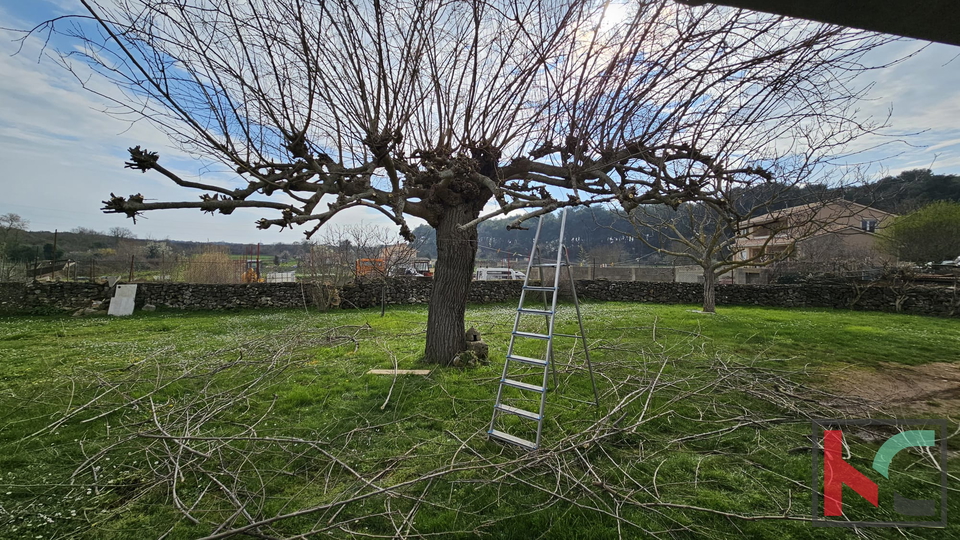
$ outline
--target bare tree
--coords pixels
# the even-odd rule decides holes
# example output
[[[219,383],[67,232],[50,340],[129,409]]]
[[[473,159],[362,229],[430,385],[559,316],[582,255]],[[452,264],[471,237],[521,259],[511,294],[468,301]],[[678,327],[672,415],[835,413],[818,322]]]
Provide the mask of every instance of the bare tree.
[[[348,261],[355,278],[384,278],[397,275],[413,264],[417,251],[415,245],[419,243],[419,239],[410,243],[404,242],[398,243],[395,232],[386,227],[364,223],[343,226],[343,231],[353,247],[354,259]]]
[[[201,0],[81,0],[86,12],[69,27],[50,20],[35,32],[62,30],[81,42],[60,56],[67,69],[80,70],[72,60],[78,59],[121,87],[119,98],[100,93],[121,111],[150,119],[190,153],[220,161],[236,174],[237,186],[189,179],[161,165],[158,153],[131,147],[128,168],[160,174],[182,187],[201,191],[200,201],[151,202],[140,195],[109,197],[103,210],[133,217],[144,211],[185,207],[227,214],[238,208],[261,208],[278,214],[258,221],[261,228],[309,225],[308,236],[342,210],[365,207],[383,212],[409,241],[408,215],[424,220],[437,231],[438,256],[426,338],[426,361],[447,364],[462,350],[465,305],[477,247],[477,223],[488,218],[524,209],[513,225],[559,208],[615,201],[629,212],[642,204],[719,201],[715,181],[808,177],[829,156],[870,127],[854,120],[852,104],[860,95],[851,78],[862,69],[861,56],[883,40],[856,31],[713,6],[691,7],[664,0],[618,5],[598,0],[465,0],[441,3],[429,1]]]
[[[78,241],[84,244],[89,244],[102,239],[103,233],[87,227],[79,226],[70,230],[70,233],[75,234]]]
[[[19,245],[21,234],[26,231],[29,224],[29,222],[16,213],[8,213],[0,216],[0,256],[5,256],[7,248]]]
[[[771,242],[784,228],[777,225],[748,252],[736,248],[754,232],[748,224],[750,218],[767,213],[767,205],[753,205],[745,209],[738,209],[734,201],[728,198],[723,204],[709,203],[687,203],[675,209],[667,207],[641,207],[624,216],[633,227],[633,231],[620,231],[636,238],[659,253],[700,266],[703,272],[703,312],[715,313],[715,291],[718,277],[737,268],[748,266],[764,266],[791,255],[795,241],[786,247],[778,246],[776,250],[772,249]],[[775,199],[764,203],[776,203]]]
[[[403,275],[408,268],[412,267],[423,239],[419,238],[412,242],[397,243],[395,231],[387,227],[362,222],[357,224],[345,225],[332,225],[325,227],[316,240],[306,244],[306,250],[301,258],[305,273],[315,281],[329,282],[334,285],[340,285],[348,281],[360,278],[385,278],[390,276]]]
[[[355,276],[353,266],[355,259],[352,243],[346,236],[342,228],[337,226],[329,226],[324,229],[322,236],[309,241],[304,241],[303,250],[298,256],[298,271],[306,280],[318,283],[328,283],[335,286],[343,285]]]
[[[129,229],[124,227],[113,227],[108,230],[108,235],[114,238],[117,243],[127,239],[135,239],[136,235]]]
[[[0,216],[0,246],[7,244],[12,244],[17,242],[21,233],[27,230],[29,222],[16,213],[8,213]]]
[[[20,237],[27,229],[29,222],[16,213],[7,213],[0,216],[0,281],[11,281],[18,269],[18,265],[14,262],[17,258],[10,252],[20,245]]]
[[[861,218],[882,219],[888,214],[837,197],[841,191],[820,186],[804,186],[770,183],[764,183],[753,187],[727,186],[722,204],[711,202],[688,203],[673,209],[666,207],[641,207],[627,215],[621,214],[634,229],[622,232],[636,238],[661,254],[688,261],[702,268],[704,289],[703,312],[715,312],[715,294],[717,279],[724,274],[740,268],[761,268],[802,254],[805,260],[823,256],[823,250],[830,250],[834,256],[851,255],[860,246],[851,246],[850,236],[864,231],[857,230]]]

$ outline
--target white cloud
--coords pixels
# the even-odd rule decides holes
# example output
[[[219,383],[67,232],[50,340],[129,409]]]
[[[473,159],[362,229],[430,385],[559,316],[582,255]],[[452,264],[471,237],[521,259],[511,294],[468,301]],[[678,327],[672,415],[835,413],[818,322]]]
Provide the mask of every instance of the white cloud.
[[[960,145],[960,138],[949,140],[931,146],[926,150],[931,152],[942,149]]]
[[[861,84],[874,83],[868,99],[860,104],[863,114],[882,121],[890,114],[888,129],[884,130],[885,135],[866,138],[858,142],[856,149],[863,150],[882,143],[890,143],[883,147],[858,156],[854,160],[877,161],[891,174],[913,168],[932,168],[939,173],[960,173],[960,76],[960,48],[933,43],[914,56],[892,66],[866,73],[858,79]],[[915,52],[923,46],[922,42],[909,41],[895,43],[875,52],[869,61],[884,62]]]
[[[74,76],[46,56],[39,61],[41,41],[30,38],[21,54],[14,55],[13,32],[0,31],[0,62],[0,163],[4,164],[0,178],[0,213],[15,212],[30,220],[32,229],[67,230],[80,226],[103,230],[116,226],[130,227],[138,236],[203,241],[266,242],[293,242],[301,240],[306,229],[258,231],[253,222],[262,217],[277,217],[268,211],[241,208],[229,216],[203,214],[197,210],[157,211],[140,218],[135,226],[123,216],[103,214],[99,209],[111,192],[121,195],[142,193],[150,199],[167,200],[194,200],[200,193],[179,188],[157,174],[142,174],[123,167],[128,147],[139,145],[159,152],[167,165],[186,178],[197,178],[207,166],[176,150],[165,135],[144,120],[131,124],[105,114],[102,98],[84,90]],[[362,220],[383,224],[389,223],[383,215],[372,210],[363,209],[338,215],[332,223],[350,223]],[[204,181],[226,185],[238,180],[216,173],[204,173]],[[0,18],[7,25],[25,27],[26,23],[11,20],[0,7]],[[103,82],[97,90],[112,91]],[[88,83],[98,84],[93,77]]]

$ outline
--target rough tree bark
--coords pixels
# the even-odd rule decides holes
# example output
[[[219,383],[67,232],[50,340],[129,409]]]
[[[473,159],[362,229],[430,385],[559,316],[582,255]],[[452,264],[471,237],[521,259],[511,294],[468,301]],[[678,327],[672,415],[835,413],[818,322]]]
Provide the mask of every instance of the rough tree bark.
[[[703,304],[702,311],[706,313],[715,313],[716,307],[715,297],[716,281],[716,275],[713,268],[704,268],[703,274],[704,278],[703,289]]]
[[[425,357],[425,362],[446,365],[451,364],[455,356],[464,350],[465,309],[477,251],[478,231],[476,225],[462,230],[458,227],[478,217],[481,208],[471,202],[449,208],[442,214],[436,227],[438,254],[432,292],[429,303]]]

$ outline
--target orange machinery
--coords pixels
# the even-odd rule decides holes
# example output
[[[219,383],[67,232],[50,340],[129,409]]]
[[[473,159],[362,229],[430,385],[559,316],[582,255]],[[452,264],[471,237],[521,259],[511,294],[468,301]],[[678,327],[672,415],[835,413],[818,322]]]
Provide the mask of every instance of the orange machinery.
[[[365,258],[356,260],[356,274],[358,277],[373,276],[384,276],[386,273],[386,264],[384,259]]]

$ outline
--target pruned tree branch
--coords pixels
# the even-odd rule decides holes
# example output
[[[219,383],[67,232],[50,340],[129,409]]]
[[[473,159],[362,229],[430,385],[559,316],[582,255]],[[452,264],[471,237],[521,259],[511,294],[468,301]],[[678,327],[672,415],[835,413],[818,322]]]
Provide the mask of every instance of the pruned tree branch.
[[[787,25],[779,18],[721,8],[680,6],[666,0],[634,6],[616,20],[603,2],[534,3],[469,2],[457,7],[418,1],[412,4],[331,2],[316,6],[296,2],[131,3],[82,1],[86,13],[76,20],[96,21],[96,29],[82,24],[62,30],[84,47],[61,56],[66,67],[77,57],[125,91],[113,104],[151,119],[190,152],[218,159],[250,181],[239,190],[190,181],[161,166],[156,153],[131,148],[131,169],[156,171],[182,187],[216,193],[237,201],[284,193],[291,204],[220,203],[202,206],[188,201],[104,209],[129,215],[157,209],[258,207],[292,212],[292,217],[262,218],[259,227],[323,223],[339,212],[360,206],[379,207],[402,228],[406,213],[435,223],[438,212],[457,201],[496,202],[498,210],[469,221],[464,228],[493,216],[531,209],[516,225],[548,208],[616,201],[628,212],[641,205],[663,203],[675,207],[685,201],[722,202],[716,181],[749,183],[801,176],[848,140],[874,127],[851,121],[848,105],[861,95],[847,83],[861,69],[860,56],[883,40],[859,32],[810,23]],[[57,31],[64,20],[51,20],[31,32]],[[328,211],[316,212],[315,206],[332,196]],[[807,166],[794,164],[797,155],[806,155]]]

